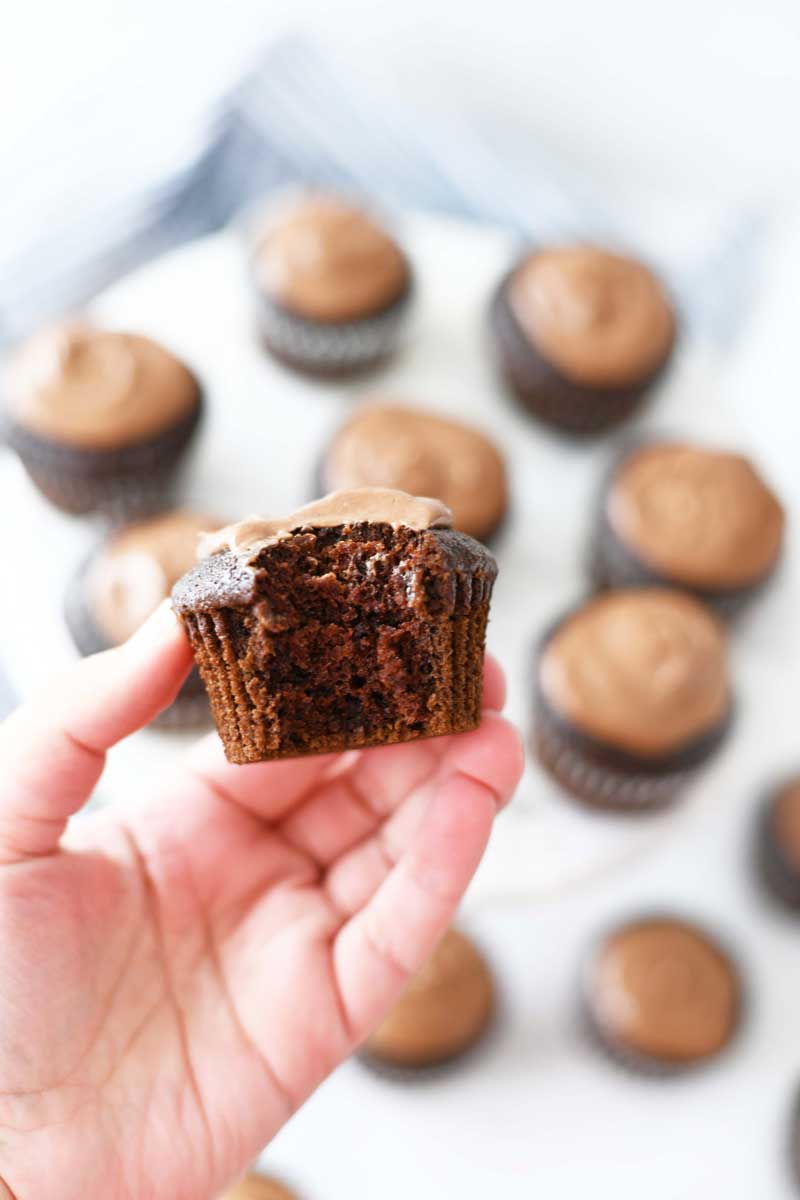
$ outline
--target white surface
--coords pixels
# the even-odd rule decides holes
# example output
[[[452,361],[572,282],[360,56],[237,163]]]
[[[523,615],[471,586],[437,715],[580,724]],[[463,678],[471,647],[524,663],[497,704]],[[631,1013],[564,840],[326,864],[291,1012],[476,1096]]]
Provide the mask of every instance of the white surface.
[[[494,1189],[512,1200],[543,1194],[566,1198],[608,1188],[621,1200],[693,1200],[707,1192],[743,1200],[790,1197],[783,1151],[790,1090],[800,1082],[798,929],[762,900],[747,874],[747,834],[756,796],[765,781],[798,759],[796,699],[800,691],[797,556],[792,552],[778,585],[736,630],[733,652],[739,711],[735,738],[681,806],[664,818],[635,822],[590,816],[564,802],[533,766],[514,805],[499,825],[464,919],[486,941],[508,1001],[498,1033],[485,1054],[446,1081],[423,1088],[392,1088],[348,1063],[290,1124],[271,1147],[267,1160],[299,1183],[308,1199],[342,1194],[372,1200],[482,1198]],[[369,390],[399,394],[485,422],[513,460],[514,515],[497,550],[501,571],[489,640],[512,674],[511,710],[526,718],[529,648],[537,628],[578,591],[586,506],[610,446],[567,448],[499,399],[482,346],[482,315],[487,292],[508,252],[504,237],[451,224],[414,221],[406,230],[421,271],[422,304],[406,352]],[[251,341],[236,243],[222,236],[186,249],[124,281],[98,303],[99,315],[161,336],[198,368],[209,388],[210,415],[186,479],[185,499],[206,509],[283,508],[304,498],[311,464],[327,433],[347,412],[350,391],[306,384],[266,362]],[[743,1038],[716,1067],[690,1080],[656,1084],[625,1078],[584,1045],[575,1016],[575,976],[581,951],[598,924],[652,906],[681,908],[719,928],[740,948],[753,994]],[[764,462],[773,462],[796,509],[797,481],[788,444],[796,433],[796,411],[776,389],[759,393],[759,361],[775,359],[767,330],[762,330],[762,356],[740,366],[752,389],[725,385],[720,365],[686,351],[643,423],[758,447]],[[91,539],[85,525],[47,511],[7,458],[0,467],[2,509],[16,515],[3,547],[25,570],[40,571],[47,608],[21,604],[9,588],[0,589],[0,627],[20,628],[9,666],[26,687],[44,674],[42,656],[24,634],[25,623],[44,631],[40,649],[57,660],[70,654],[59,613],[64,573]],[[174,739],[145,732],[112,754],[104,795],[147,786],[160,761],[175,755]],[[782,299],[794,276],[784,273]]]

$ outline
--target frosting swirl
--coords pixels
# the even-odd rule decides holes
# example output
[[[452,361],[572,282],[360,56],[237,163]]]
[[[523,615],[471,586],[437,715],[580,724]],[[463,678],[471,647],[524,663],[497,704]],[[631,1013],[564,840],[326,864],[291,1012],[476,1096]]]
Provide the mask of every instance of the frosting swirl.
[[[737,973],[728,958],[700,929],[676,920],[661,918],[633,923],[612,934],[601,948],[591,979],[593,1011],[604,1032],[634,1051],[666,1061],[686,1062],[712,1055],[726,1043],[735,1028],[738,1014],[739,990]]]
[[[255,277],[263,292],[296,316],[320,322],[343,322],[369,316],[387,307],[401,296],[408,283],[409,273],[406,257],[389,235],[365,213],[333,197],[313,196],[270,222],[256,245],[253,264]]]
[[[349,488],[375,485],[396,488],[409,493],[436,497],[452,510],[454,527],[478,538],[487,537],[501,520],[507,505],[507,482],[503,459],[493,443],[477,429],[432,413],[397,405],[373,403],[359,408],[334,437],[324,462],[325,485],[334,488]]]
[[[6,368],[4,388],[11,417],[33,432],[69,445],[90,449],[113,449],[147,440],[180,421],[198,402],[198,384],[189,370],[163,347],[140,335],[98,329],[84,323],[66,323],[43,330],[24,343],[12,357]]]
[[[539,251],[524,260],[510,280],[509,301],[517,322],[540,354],[571,382],[598,389],[634,386],[646,380],[665,360],[674,341],[675,325],[672,309],[661,286],[651,272],[640,262],[588,246],[568,246]]]
[[[334,492],[283,517],[271,518],[252,516],[209,535],[200,542],[200,557],[229,550],[247,562],[252,562],[262,550],[290,537],[293,532],[302,528],[332,528],[360,523],[388,524],[396,528],[405,527],[415,530],[452,527],[452,515],[449,509],[438,500],[425,497],[415,497],[403,492],[386,488],[363,488]]]
[[[644,757],[657,757],[675,751],[712,730],[724,719],[730,705],[723,628],[705,607],[688,595],[667,589],[647,588],[612,591],[591,601],[563,621],[545,645],[539,663],[539,685],[548,704],[573,727],[607,745]]]
[[[779,557],[785,517],[781,505],[746,457],[675,443],[649,446],[633,452],[616,472],[606,496],[605,511],[610,526],[617,538],[658,573],[687,585],[710,588],[748,586],[766,575]]]
[[[86,594],[92,618],[110,645],[116,645],[128,639],[169,594],[174,583],[196,563],[198,542],[202,533],[219,526],[219,522],[209,517],[186,511],[176,511],[131,525],[115,533],[93,558],[86,577]]]

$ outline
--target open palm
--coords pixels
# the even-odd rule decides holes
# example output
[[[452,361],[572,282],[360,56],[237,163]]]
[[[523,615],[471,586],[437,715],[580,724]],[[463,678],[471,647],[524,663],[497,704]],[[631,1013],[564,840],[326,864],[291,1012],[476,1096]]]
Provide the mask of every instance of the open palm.
[[[150,719],[172,699],[190,664],[189,649],[170,612],[162,609],[127,646],[83,662],[41,699],[15,714],[0,730],[0,947],[0,1194],[26,1199],[207,1200],[247,1163],[318,1084],[375,1026],[446,928],[486,845],[494,814],[512,793],[522,766],[516,732],[495,712],[502,706],[503,679],[494,665],[487,666],[484,721],[475,733],[354,753],[235,768],[224,761],[217,736],[202,740],[163,790],[133,807],[79,817],[62,838],[67,818],[81,806],[101,774],[106,748]]]

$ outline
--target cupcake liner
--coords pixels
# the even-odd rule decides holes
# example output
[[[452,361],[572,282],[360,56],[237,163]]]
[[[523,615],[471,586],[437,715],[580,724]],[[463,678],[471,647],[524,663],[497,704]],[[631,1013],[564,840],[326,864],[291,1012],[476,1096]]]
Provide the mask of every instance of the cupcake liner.
[[[740,1034],[746,1019],[746,1001],[745,986],[737,958],[725,941],[691,918],[672,911],[653,910],[641,913],[631,921],[618,922],[596,935],[583,957],[579,973],[579,1023],[590,1046],[620,1068],[640,1078],[655,1081],[674,1079],[699,1072],[712,1066],[729,1051]],[[637,1051],[618,1042],[605,1028],[595,1015],[592,999],[592,971],[598,955],[608,938],[627,925],[642,920],[679,920],[695,927],[714,943],[730,962],[735,972],[738,986],[737,1007],[735,1018],[727,1039],[714,1053],[695,1059],[682,1061],[661,1059]]]
[[[407,317],[411,293],[410,285],[403,294],[387,308],[373,316],[354,321],[327,324],[298,317],[257,293],[257,313],[258,331],[268,350],[281,361],[296,370],[324,377],[336,378],[356,373],[379,364],[395,350]]]
[[[793,1180],[800,1190],[800,1090],[795,1096],[791,1112],[788,1134],[788,1154],[789,1166]]]
[[[574,436],[589,436],[603,433],[627,420],[644,401],[646,393],[665,368],[667,360],[637,384],[626,388],[604,389],[587,387],[568,380],[537,352],[517,323],[508,300],[508,288],[513,270],[500,282],[490,306],[490,325],[500,368],[517,399],[525,409],[552,427]]]
[[[800,872],[784,856],[773,832],[771,818],[774,803],[784,784],[772,788],[762,803],[757,816],[755,843],[755,864],[757,873],[762,884],[774,899],[790,910],[800,913]]]
[[[32,433],[16,423],[9,423],[4,432],[7,443],[17,454],[32,482],[51,503],[64,511],[78,515],[99,511],[114,522],[148,514],[163,506],[165,493],[181,457],[191,441],[200,419],[203,405],[202,397],[198,397],[198,404],[179,423],[152,439],[119,449],[99,450],[64,445]]]
[[[87,572],[92,560],[91,554],[79,567],[68,584],[64,604],[65,621],[74,643],[80,654],[84,657],[110,649],[111,645],[96,625],[86,603],[84,587]],[[211,724],[211,714],[206,693],[197,669],[194,665],[173,702],[150,722],[149,727],[166,731],[199,728]]]

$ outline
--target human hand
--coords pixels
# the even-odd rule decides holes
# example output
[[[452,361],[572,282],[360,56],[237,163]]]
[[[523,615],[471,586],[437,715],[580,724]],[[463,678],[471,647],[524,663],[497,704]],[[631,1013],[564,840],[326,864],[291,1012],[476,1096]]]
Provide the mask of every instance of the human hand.
[[[0,727],[0,925],[0,1196],[26,1200],[206,1200],[245,1166],[314,1089],[379,1022],[450,922],[485,847],[496,811],[508,801],[522,772],[522,751],[517,733],[500,715],[504,686],[499,666],[487,661],[482,725],[472,733],[357,752],[246,766],[226,764],[216,734],[204,739],[157,795],[81,817],[64,834],[67,818],[82,806],[101,775],[106,749],[150,720],[173,699],[191,663],[190,649],[166,605],[126,645],[83,661]]]

